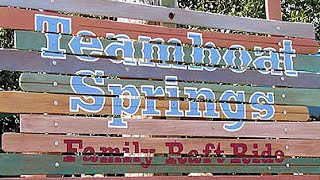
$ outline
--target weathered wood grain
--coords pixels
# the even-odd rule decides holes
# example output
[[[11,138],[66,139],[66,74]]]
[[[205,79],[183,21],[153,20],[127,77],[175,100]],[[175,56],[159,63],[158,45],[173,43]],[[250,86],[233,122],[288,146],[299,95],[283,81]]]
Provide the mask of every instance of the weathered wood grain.
[[[265,0],[266,14],[268,20],[277,20],[281,21],[282,20],[281,9],[281,1],[279,0]]]
[[[55,133],[59,134],[63,133],[94,134],[110,134],[149,135],[184,136],[198,136],[221,137],[240,137],[263,138],[287,138],[310,139],[320,139],[320,122],[301,122],[297,123],[285,122],[246,122],[245,124],[240,130],[231,132],[223,129],[224,123],[231,123],[226,121],[222,122],[201,121],[199,120],[195,121],[191,119],[187,120],[174,120],[152,119],[138,119],[128,120],[128,129],[116,128],[109,128],[105,125],[108,123],[109,118],[91,117],[83,117],[44,115],[21,114],[20,117],[20,132],[25,133]]]
[[[270,93],[274,93],[275,104],[286,105],[294,105],[315,106],[319,106],[320,96],[320,89],[285,88],[257,87],[255,86],[237,86],[227,85],[213,84],[195,83],[177,82],[180,90],[179,97],[187,98],[187,95],[183,92],[184,88],[189,87],[195,87],[199,89],[204,88],[210,89],[216,94],[215,99],[210,100],[219,100],[221,94],[227,90],[238,91],[244,91],[246,95],[245,102],[249,103],[251,95],[257,92]],[[77,77],[75,76],[67,76],[48,74],[26,73],[22,73],[19,79],[19,83],[22,90],[30,92],[42,92],[55,93],[76,94],[72,88],[73,87],[79,88],[85,86],[82,84],[75,84],[71,82],[71,78]],[[164,88],[166,85],[164,81],[132,80],[134,79],[111,79],[103,78],[104,85],[99,85],[95,83],[93,78],[89,77],[82,77],[84,83],[91,86],[98,87],[105,92],[106,95],[110,95],[108,88],[108,84],[122,84],[123,86],[130,85],[134,85],[139,90],[142,85],[152,85],[156,87],[160,87]],[[140,91],[141,95],[145,96],[145,94]]]
[[[166,157],[156,157],[152,158],[152,165],[148,168],[143,168],[140,163],[123,164],[117,163],[108,164],[84,163],[80,163],[83,157],[79,156],[76,163],[62,162],[63,156],[59,155],[43,155],[9,154],[2,154],[0,160],[0,175],[43,174],[81,174],[114,173],[118,174],[129,173],[140,173],[144,172],[159,173],[194,173],[198,172],[203,173],[203,172],[220,173],[296,173],[319,174],[319,159],[313,158],[304,158],[284,159],[284,162],[278,165],[263,164],[259,165],[242,165],[244,164],[230,166],[227,162],[223,164],[209,164],[203,165],[193,164],[181,165],[173,167],[173,166],[165,166]],[[285,167],[285,163],[290,164],[289,167]],[[216,158],[211,158],[215,163]],[[226,161],[231,160],[227,158]]]
[[[80,61],[74,56],[67,55],[66,60],[56,60],[41,58],[40,53],[36,52],[0,49],[0,54],[2,61],[0,61],[0,68],[4,70],[40,72],[45,72],[69,74],[73,74],[80,70],[103,70],[106,76],[112,76],[136,78],[151,79],[156,79],[163,80],[167,76],[177,76],[179,80],[184,81],[216,82],[221,82],[231,84],[247,84],[267,86],[297,87],[306,88],[320,88],[320,81],[318,81],[320,74],[310,73],[299,73],[299,76],[297,77],[266,75],[261,74],[254,70],[248,70],[243,73],[235,73],[225,68],[219,68],[212,72],[200,71],[195,71],[176,69],[159,68],[151,67],[129,66],[112,63],[109,59],[103,58],[95,62],[88,62]]]
[[[72,97],[81,97],[81,96],[69,95],[50,94],[44,93],[30,93],[9,91],[0,92],[0,112],[7,113],[37,113],[60,114],[89,114],[112,115],[124,115],[122,114],[116,114],[112,112],[112,102],[111,97],[105,97],[105,103],[100,111],[96,112],[87,112],[80,108],[78,112],[71,112],[69,108],[69,98]],[[275,111],[274,116],[269,120],[300,121],[307,121],[309,117],[309,113],[307,108],[303,106],[280,106],[274,105]],[[156,107],[160,112],[160,116],[165,116],[165,110],[168,110],[169,106],[169,100],[156,100]],[[246,119],[252,119],[251,113],[256,111],[252,109],[250,105],[246,105]],[[180,110],[189,110],[189,105],[187,101],[180,101]],[[145,102],[142,97],[141,102],[137,112],[133,115],[141,115],[142,108],[145,108]],[[204,112],[205,108],[205,102],[200,102],[199,110]],[[83,102],[92,103],[92,99],[85,100],[82,96]],[[218,102],[216,111],[219,112],[222,111]],[[129,103],[126,99],[124,102],[124,107],[128,107]],[[220,114],[220,118],[227,118],[222,112]],[[185,113],[183,113],[180,117],[185,117]],[[96,103],[94,106],[99,106],[101,105]]]
[[[174,8],[170,8],[153,6],[119,2],[114,1],[88,0],[74,0],[54,1],[30,0],[26,2],[22,0],[2,0],[0,5],[5,6],[14,6],[37,9],[43,9],[57,11],[63,11],[108,16],[125,17],[135,19],[140,19],[163,22],[166,22],[178,24],[184,24],[207,27],[236,30],[266,34],[307,38],[315,39],[314,27],[312,24],[300,23],[294,23],[270,20],[236,17],[218,14],[209,13],[186,10]],[[173,19],[169,18],[170,13],[174,14]],[[211,19],[209,21],[205,19]]]
[[[17,30],[15,33],[15,48],[22,50],[27,50],[42,51],[43,47],[56,46],[53,44],[48,45],[45,33],[28,31],[24,31]],[[174,58],[169,59],[163,58],[157,54],[153,54],[152,59],[142,59],[142,43],[137,41],[133,41],[133,46],[136,50],[133,54],[133,61],[141,62],[142,61],[147,62],[151,62],[154,60],[159,60],[173,64],[178,64],[194,65],[191,56],[193,54],[192,47],[188,46],[182,46],[183,51],[185,55],[180,62],[174,61]],[[307,55],[297,54],[292,58],[293,68],[295,71],[320,72],[320,57],[313,55]],[[236,61],[235,65],[238,67],[245,68],[266,69],[265,65],[258,65],[254,63],[257,58],[262,56],[258,56],[257,57],[253,51],[249,51],[250,56],[253,60],[247,65],[242,65],[240,61]],[[60,48],[66,50],[66,54],[75,54],[70,48],[70,43],[75,36],[67,35],[62,35],[60,42]],[[217,63],[213,63],[208,61],[204,61],[201,65],[206,66],[231,66],[226,64],[225,59],[223,58],[226,52],[226,48],[222,50],[218,50],[220,54],[220,59]],[[118,41],[115,40],[111,40],[99,38],[102,44],[102,47],[106,47],[110,44]],[[77,55],[91,55],[91,51],[83,51],[83,54],[76,54]],[[279,68],[273,69],[284,71],[284,65],[280,64]],[[106,57],[106,53],[103,51],[99,51],[102,56]],[[123,59],[123,54],[118,54],[118,59]],[[263,52],[263,56],[269,56],[269,52]],[[281,57],[278,52],[277,56]],[[270,71],[271,67],[267,70]],[[110,57],[114,59],[116,57]],[[281,60],[284,58],[280,58]],[[312,62],[312,64],[309,63]]]
[[[126,177],[101,177],[97,178],[93,177],[74,177],[70,178],[66,177],[60,178],[45,178],[48,180],[110,180],[108,179],[117,180],[169,180],[213,180],[211,179],[218,180],[232,179],[243,180],[256,180],[254,179],[263,180],[306,180],[304,179],[313,180],[319,180],[319,175],[265,175],[213,175],[202,176],[198,174],[194,174],[196,175],[184,176],[154,176]],[[9,180],[20,180],[25,178],[6,178]]]
[[[253,151],[258,151],[258,156],[261,156],[262,151],[266,151],[267,147],[267,144],[271,144],[270,156],[278,156],[274,153],[279,150],[283,152],[285,156],[319,157],[320,153],[317,148],[320,144],[320,140],[303,140],[281,139],[239,139],[189,138],[150,138],[116,137],[80,136],[65,135],[28,134],[8,133],[2,134],[2,147],[5,152],[38,152],[42,153],[49,152],[61,153],[65,152],[96,153],[101,153],[102,151],[101,147],[106,147],[119,148],[117,153],[124,153],[123,148],[129,148],[129,153],[141,153],[143,149],[147,149],[147,153],[150,154],[152,148],[155,154],[173,153],[169,149],[170,144],[171,142],[175,152],[181,151],[177,155],[190,153],[190,151],[194,150],[199,154],[206,154],[204,150],[207,144],[211,143],[216,147],[212,149],[218,149],[218,147],[220,142],[221,155],[236,155],[237,150],[235,150],[233,144],[244,144],[248,150],[241,156],[254,156]],[[71,145],[72,141],[72,147],[76,148],[74,151],[67,148],[67,144]],[[93,147],[93,151],[87,151],[85,147]],[[125,142],[129,142],[129,144],[125,146]],[[180,149],[179,148],[177,144],[181,144]],[[82,148],[78,145],[82,143]],[[253,146],[257,143],[257,147]],[[214,154],[213,150],[210,154]],[[176,146],[172,144],[177,143]],[[239,149],[239,153],[241,153],[240,148]]]
[[[86,18],[75,16],[69,16],[55,13],[39,11],[21,9],[4,7],[0,7],[0,27],[13,29],[28,30],[35,30],[35,16],[36,14],[70,18],[71,20],[72,34],[77,34],[78,31],[87,30],[94,32],[96,36],[103,37],[108,33],[121,34],[127,34],[132,39],[138,39],[138,36],[148,36],[152,38],[163,38],[166,42],[171,38],[178,38],[182,43],[191,44],[193,43],[187,37],[187,33],[190,32],[202,33],[202,36],[204,43],[209,42],[215,43],[216,47],[222,47],[227,48],[235,44],[241,45],[249,49],[254,49],[255,45],[263,48],[262,49],[270,47],[279,50],[279,42],[283,42],[283,40],[291,40],[294,48],[298,54],[315,54],[318,50],[318,43],[313,39],[297,38],[275,37],[258,36],[235,34],[229,34],[223,33],[202,31],[178,29],[179,28],[169,28],[157,26],[124,23],[105,20],[101,20],[90,18]],[[50,32],[48,29],[43,32]],[[16,19],[13,22],[12,19]]]

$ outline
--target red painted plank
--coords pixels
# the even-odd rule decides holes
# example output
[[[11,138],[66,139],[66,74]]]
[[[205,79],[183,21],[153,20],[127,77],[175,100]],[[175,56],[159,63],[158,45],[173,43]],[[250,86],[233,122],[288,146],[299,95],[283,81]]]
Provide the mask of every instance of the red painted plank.
[[[53,13],[11,8],[0,7],[0,27],[6,28],[28,30],[34,30],[34,18],[35,14],[51,15],[70,18],[72,23],[72,34],[76,34],[79,30],[89,30],[93,32],[98,36],[104,36],[108,33],[121,34],[127,34],[133,39],[137,39],[138,36],[148,36],[152,38],[162,38],[167,41],[171,38],[178,38],[184,43],[191,44],[191,40],[187,38],[187,32],[193,32],[202,33],[204,43],[209,42],[213,42],[218,47],[229,47],[234,44],[241,45],[249,49],[253,49],[255,46],[259,46],[263,48],[271,47],[277,50],[281,47],[277,44],[282,43],[284,39],[289,39],[293,41],[293,45],[298,54],[315,54],[318,50],[318,45],[316,41],[312,39],[275,37],[257,36],[250,35],[230,34],[214,32],[189,30],[156,26],[136,24],[132,24],[89,18],[69,16]]]
[[[318,175],[265,175],[257,176],[259,175],[254,176],[232,175],[215,175],[213,176],[164,176],[136,177],[102,177],[96,178],[92,177],[74,178],[35,178],[30,176],[29,178],[35,179],[62,180],[111,180],[109,179],[116,180],[223,180],[227,179],[244,180],[256,180],[254,179],[263,180],[320,180],[320,176]],[[10,178],[7,180],[20,180],[25,178]]]
[[[282,20],[281,11],[281,0],[265,0],[266,11],[266,15],[268,20],[280,20],[280,21]]]

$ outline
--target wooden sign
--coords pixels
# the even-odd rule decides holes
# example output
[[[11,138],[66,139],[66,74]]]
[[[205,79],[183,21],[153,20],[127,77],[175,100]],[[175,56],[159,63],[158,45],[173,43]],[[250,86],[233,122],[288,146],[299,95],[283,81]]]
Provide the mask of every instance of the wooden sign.
[[[22,0],[2,0],[0,5],[5,6],[12,6],[36,9],[42,9],[54,11],[62,11],[75,13],[90,14],[105,16],[121,17],[154,21],[159,22],[167,22],[177,24],[182,24],[189,25],[212,28],[238,30],[248,32],[255,32],[263,34],[267,34],[285,36],[306,38],[315,39],[314,26],[310,23],[294,23],[288,22],[259,19],[236,17],[218,14],[200,12],[180,9],[178,8],[168,8],[164,7],[140,5],[141,4],[126,3],[114,1],[84,0],[66,0],[62,2],[58,1],[52,2],[44,2],[40,0],[31,0],[27,3]],[[169,14],[173,14],[173,18],[168,18]],[[210,18],[210,21],[205,20]],[[134,14],[132,11],[134,8]]]
[[[225,103],[203,102],[194,102],[171,100],[151,100],[140,98],[123,98],[115,97],[93,96],[79,96],[65,95],[34,93],[12,92],[0,92],[0,98],[4,100],[0,105],[0,111],[6,113],[37,113],[60,114],[91,114],[114,115],[108,123],[109,127],[123,128],[127,128],[127,122],[121,117],[125,115],[161,116],[174,117],[199,117],[208,118],[237,119],[260,120],[274,120],[297,121],[307,121],[309,117],[309,113],[307,108],[303,106],[286,106],[262,104],[247,104]],[[241,120],[239,122],[232,126],[228,130],[234,131],[242,128],[243,124]],[[270,110],[267,115],[263,114],[266,110]]]
[[[179,180],[212,180],[213,178],[216,180],[232,179],[241,180],[250,180],[254,179],[263,180],[302,180],[306,179],[311,180],[318,180],[320,176],[316,175],[235,175],[213,175],[210,173],[192,173],[191,175],[187,176],[179,176]],[[120,176],[114,176],[112,177],[97,177],[99,178],[91,177],[74,177],[70,178],[66,177],[58,178],[50,178],[50,180],[111,180],[109,179],[116,180],[122,180],[125,178]],[[176,180],[178,176],[146,176],[130,177],[130,180]],[[21,178],[19,178],[10,178],[10,180],[17,180]]]
[[[274,37],[245,35],[237,34],[230,34],[214,32],[187,30],[175,28],[169,28],[158,26],[154,26],[137,24],[133,24],[110,21],[91,18],[86,18],[74,16],[69,16],[61,14],[48,12],[12,8],[4,7],[0,7],[0,27],[13,29],[34,31],[36,26],[34,21],[38,17],[55,17],[59,19],[65,18],[71,20],[71,34],[76,34],[82,30],[92,31],[97,37],[104,37],[106,33],[121,34],[125,34],[134,40],[138,40],[138,36],[146,36],[152,39],[161,38],[168,43],[168,40],[174,37],[180,40],[181,43],[192,44],[193,42],[187,38],[187,32],[202,33],[203,42],[213,42],[218,47],[228,48],[232,45],[237,44],[252,50],[256,47],[260,47],[263,49],[268,48],[272,48],[279,51],[279,42],[283,42],[283,40],[291,40],[296,53],[303,54],[315,54],[318,50],[318,44],[314,39],[298,38]],[[50,29],[42,29],[43,32],[57,32]]]
[[[180,156],[184,154],[191,156],[196,156],[200,155],[213,156],[232,155],[236,158],[243,157],[240,161],[244,163],[246,157],[250,156],[254,158],[265,157],[303,156],[306,157],[319,157],[319,151],[315,147],[319,145],[320,140],[301,140],[279,139],[258,139],[235,139],[203,138],[151,138],[145,137],[139,138],[127,137],[79,136],[64,135],[25,134],[9,133],[3,134],[3,150],[7,152],[46,152],[73,153],[94,154],[98,153],[109,154],[137,153],[148,154],[166,154]],[[24,144],[24,146],[19,146],[19,144]],[[254,162],[249,161],[247,164]],[[255,162],[258,164],[263,162]],[[272,163],[278,164],[273,161]]]
[[[176,78],[170,81],[169,79],[160,81],[156,81],[133,79],[120,79],[98,78],[83,76],[68,76],[48,74],[28,73],[22,73],[19,79],[19,83],[22,90],[29,92],[43,92],[52,93],[75,94],[81,94],[94,95],[97,93],[91,90],[83,91],[78,91],[81,89],[97,88],[106,95],[112,95],[108,86],[110,84],[120,84],[124,87],[128,87],[130,86],[135,87],[140,95],[144,97],[169,97],[170,95],[164,92],[168,83],[172,86],[170,83],[176,83],[175,87],[179,89],[178,94],[178,98],[187,98],[190,100],[203,100],[203,99],[215,101],[221,101],[221,96],[227,91],[237,92],[238,91],[245,92],[245,96],[242,102],[246,103],[256,103],[252,101],[253,94],[258,95],[257,93],[261,92],[260,97],[265,99],[269,97],[265,104],[290,105],[318,106],[320,99],[320,89],[284,88],[283,87],[277,88],[265,87],[247,86],[238,86],[214,84],[180,82],[177,77],[172,76],[169,78]],[[195,94],[202,92],[202,96],[188,95],[192,88]],[[159,93],[148,93],[145,91],[155,92],[157,88]],[[101,84],[96,83],[98,79],[101,80]],[[241,102],[236,99],[233,99],[234,102]],[[214,94],[214,96],[210,96],[207,94]],[[263,96],[263,94],[268,96]]]
[[[105,126],[111,118],[101,117],[82,117],[66,116],[44,115],[21,114],[20,117],[20,133],[37,133],[62,134],[71,133],[69,132],[80,134],[122,134],[135,135],[176,136],[187,136],[196,137],[205,136],[209,137],[258,138],[276,138],[285,139],[289,138],[306,139],[320,139],[320,122],[259,122],[246,122],[244,126],[237,131],[226,131],[224,126],[233,122],[228,121],[207,121],[191,118],[183,120],[146,119],[136,119],[132,118],[127,121],[128,125],[128,129],[118,128],[112,128]]]
[[[37,174],[76,174],[80,172],[87,174],[107,173],[111,174],[136,173],[194,173],[198,172],[201,173],[205,172],[216,173],[247,173],[248,171],[251,173],[298,173],[315,174],[319,173],[319,158],[285,158],[282,163],[272,165],[268,163],[250,165],[238,164],[240,165],[228,163],[232,160],[228,157],[223,164],[217,162],[217,158],[210,158],[211,162],[206,164],[188,163],[180,165],[166,165],[166,161],[167,157],[153,157],[152,164],[147,168],[143,168],[140,163],[149,157],[139,157],[140,162],[123,163],[115,162],[101,165],[100,162],[91,163],[93,162],[83,161],[83,158],[87,159],[87,156],[76,156],[76,163],[63,162],[63,156],[59,155],[45,155],[11,154],[7,154],[5,155],[0,155],[0,174],[5,175]],[[28,162],[34,166],[30,166],[20,162]],[[104,156],[104,158],[108,158],[108,156]],[[35,167],[42,167],[40,168],[33,168]]]
[[[133,4],[114,1],[89,0],[53,0],[49,1],[31,0],[27,2],[20,0],[1,0],[0,5],[0,27],[15,30],[14,49],[0,49],[0,69],[23,72],[18,80],[22,90],[27,92],[6,91],[0,92],[0,112],[20,114],[20,133],[3,133],[1,149],[7,154],[0,154],[0,176],[12,176],[45,174],[60,177],[82,174],[90,174],[163,173],[180,175],[168,179],[175,179],[190,173],[225,174],[308,174],[305,178],[320,178],[309,174],[320,174],[320,152],[317,148],[320,144],[319,122],[306,122],[320,114],[319,97],[320,56],[315,55],[319,46],[315,39],[313,24],[246,18],[160,7]],[[105,16],[132,18],[162,22],[259,33],[259,36],[211,32],[118,22],[59,14],[58,12],[81,13]],[[296,177],[278,175],[280,179]]]
[[[255,69],[262,74],[270,74],[278,76],[298,76],[298,71],[305,71],[318,72],[320,71],[316,68],[320,66],[320,58],[316,56],[295,54],[296,50],[292,47],[292,41],[288,40],[284,40],[280,49],[278,50],[282,53],[271,52],[277,50],[268,48],[264,49],[270,52],[252,51],[248,51],[241,45],[233,45],[228,49],[220,50],[211,45],[198,44],[198,46],[206,46],[200,47],[184,46],[180,45],[181,40],[175,39],[171,44],[164,44],[160,37],[153,40],[147,37],[141,36],[138,41],[134,41],[125,35],[114,35],[110,34],[106,39],[63,35],[59,35],[59,39],[56,34],[25,31],[15,31],[15,48],[19,49],[28,50],[42,51],[41,55],[46,58],[63,59],[67,57],[62,53],[75,54],[79,61],[85,61],[94,62],[100,59],[96,56],[105,57],[109,57],[111,62],[116,63],[121,63],[132,66],[141,66],[180,69],[186,69],[194,71],[208,71],[210,72],[215,70],[214,66],[222,66],[229,67],[232,72],[239,73],[246,71],[249,67]],[[202,33],[188,33],[187,36],[193,42],[203,43]],[[76,35],[91,36],[96,36],[93,32],[81,31]],[[314,61],[317,66],[308,65],[310,61]],[[115,59],[120,59],[123,61],[116,61]],[[120,40],[110,40],[118,38]],[[86,57],[91,55],[96,57]]]
[[[104,71],[104,76],[112,76],[136,78],[140,78],[157,79],[162,80],[166,78],[166,76],[177,76],[179,80],[184,81],[213,82],[221,82],[231,84],[247,84],[269,86],[277,86],[309,88],[320,88],[319,74],[311,73],[299,73],[298,77],[282,76],[276,76],[269,74],[261,74],[254,70],[247,70],[242,73],[235,73],[228,69],[222,68],[218,68],[214,71],[210,72],[206,71],[194,71],[179,69],[158,68],[152,67],[130,66],[112,63],[109,59],[103,58],[94,62],[79,61],[79,59],[74,56],[66,55],[66,60],[46,59],[41,57],[41,53],[27,51],[7,50],[0,50],[0,56],[7,61],[0,61],[0,65],[1,69],[20,71],[43,72],[48,72],[68,74],[72,74],[81,70],[89,70],[93,71],[97,70]]]

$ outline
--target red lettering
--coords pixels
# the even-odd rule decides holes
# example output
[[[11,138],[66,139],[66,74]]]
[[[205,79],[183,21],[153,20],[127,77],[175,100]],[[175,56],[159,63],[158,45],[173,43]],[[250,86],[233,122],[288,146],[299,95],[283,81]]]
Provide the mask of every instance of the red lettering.
[[[85,148],[84,149],[83,153],[85,154],[90,153],[88,154],[92,154],[94,155],[83,156],[83,161],[88,161],[95,162],[99,159],[98,158],[95,154],[94,156],[95,151],[93,147],[89,146]]]
[[[266,146],[267,149],[261,153],[261,156],[264,157],[270,157],[271,155],[271,143],[267,143]],[[262,162],[265,163],[272,163],[275,161],[271,158],[262,158]]]
[[[205,145],[205,150],[204,148],[203,153],[207,156],[212,152],[211,149],[215,149],[215,148],[214,144],[210,143],[209,143]]]
[[[124,157],[123,159],[123,163],[131,163],[132,162],[132,158],[130,157]]]
[[[281,163],[282,163],[284,159],[282,157],[284,156],[284,152],[280,150],[278,150],[275,152],[275,156],[277,156],[277,159],[275,159],[276,162]]]
[[[122,157],[114,157],[115,163],[122,163]]]
[[[178,158],[178,163],[181,164],[185,164],[187,162],[187,158],[178,157],[177,160]]]
[[[239,156],[240,157],[245,156],[245,154],[247,151],[247,145],[242,143],[231,143],[230,145],[233,149],[233,153],[235,156]],[[238,158],[232,158],[231,161],[231,163],[241,163],[241,160]],[[247,163],[246,159],[244,162]],[[241,152],[240,150],[241,147]]]
[[[218,145],[215,151],[214,150],[215,155],[219,156],[223,154],[221,153],[223,153],[225,152],[221,149],[220,144],[219,142]]]
[[[100,159],[100,163],[108,163],[108,158],[104,156],[103,155]]]
[[[226,158],[217,158],[217,162],[221,164],[224,163],[225,159]]]
[[[133,157],[133,162],[139,162],[140,164],[141,160],[140,162],[140,157]]]
[[[166,160],[166,164],[176,164],[177,163],[175,159],[171,157],[167,159]]]
[[[203,163],[211,163],[211,162],[210,158],[203,158]]]
[[[145,157],[144,160],[146,161],[141,163],[141,164],[143,168],[147,168],[151,165],[152,159],[152,157]]]
[[[245,156],[245,154],[247,151],[247,145],[242,143],[231,143],[230,145],[233,149],[233,154],[236,156]],[[240,147],[241,149],[243,151],[240,151]]]
[[[183,146],[182,143],[174,142],[167,142],[166,141],[165,146],[169,148],[169,150],[168,148],[169,154],[178,155],[180,155],[183,150]]]
[[[189,157],[188,160],[189,163],[193,163],[197,164],[201,163],[201,158],[195,157]]]
[[[140,150],[139,146],[139,142],[134,141],[133,143],[135,151],[134,153],[139,153],[139,148]]]
[[[103,153],[118,154],[120,153],[120,149],[116,147],[115,148],[109,147],[100,147],[100,151]]]
[[[258,150],[254,150],[253,152],[252,150],[253,156],[252,163],[261,163],[260,159],[259,158]],[[258,144],[253,144],[253,148],[256,149],[258,149]]]
[[[123,147],[123,152],[125,153],[129,153],[129,148],[127,147]],[[129,146],[129,142],[125,142],[125,146]]]
[[[73,144],[78,144],[79,149],[82,149],[83,147],[83,141],[81,140],[66,140],[68,139],[64,140],[64,142],[67,146],[67,153],[75,153],[79,152],[76,150],[78,150],[77,148],[73,148]],[[63,158],[64,163],[65,162],[75,162],[76,160],[76,158],[71,156],[72,155],[69,155]]]

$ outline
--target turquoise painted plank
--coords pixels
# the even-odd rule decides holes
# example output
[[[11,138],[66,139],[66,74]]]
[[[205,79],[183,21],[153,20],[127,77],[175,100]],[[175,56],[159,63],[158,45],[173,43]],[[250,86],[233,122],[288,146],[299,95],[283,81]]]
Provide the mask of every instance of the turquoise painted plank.
[[[27,31],[23,31],[17,30],[15,33],[15,46],[17,49],[28,50],[42,51],[42,48],[47,48],[47,42],[46,37],[44,33]],[[315,72],[318,73],[320,72],[320,57],[313,55],[305,55],[297,54],[293,58],[293,69],[297,71]],[[62,35],[60,41],[61,49],[66,49],[66,54],[86,55],[90,55],[92,51],[86,50],[81,53],[74,53],[70,48],[69,42],[71,41],[74,36],[68,35]],[[269,55],[269,53],[263,53],[258,56],[252,51],[248,51],[253,60],[248,66],[242,66],[238,56],[235,61],[235,65],[241,67],[250,68],[265,69],[265,67],[257,64],[255,66],[253,63],[256,58]],[[203,54],[205,54],[204,59],[202,65],[207,66],[207,65],[212,66],[217,65],[222,66],[226,66],[226,63],[223,57],[225,55],[226,49],[218,50],[221,56],[220,58],[221,60],[217,63],[210,63],[208,56],[208,51]],[[185,55],[183,59],[179,64],[193,64],[191,56],[192,52],[192,47],[182,46]],[[142,43],[138,41],[134,41],[133,46],[136,50],[134,53],[133,58],[137,60],[142,60]],[[163,58],[156,53],[152,53],[152,59],[155,60],[160,60],[166,62],[174,63],[173,55],[170,55],[168,59]],[[106,56],[104,49],[108,45],[112,43],[118,41],[107,39],[100,39],[102,44],[103,50],[99,51],[102,55]],[[280,62],[279,68],[274,68],[272,69],[283,70],[284,64]],[[118,53],[118,58],[122,59],[123,55],[122,53]],[[147,59],[147,62],[151,60],[151,59]],[[54,44],[49,45],[54,47]],[[274,53],[279,54],[280,53]]]
[[[83,157],[77,156],[75,160],[77,162],[63,162],[63,156],[59,155],[35,155],[13,154],[2,154],[0,157],[0,175],[43,174],[84,174],[107,173],[115,173],[119,174],[126,173],[184,173],[200,172],[223,173],[301,173],[316,174],[320,173],[320,162],[318,158],[303,158],[285,159],[283,163],[277,164],[232,164],[227,162],[232,159],[226,159],[223,164],[217,163],[217,158],[209,158],[215,163],[197,164],[193,164],[187,163],[183,165],[170,165],[166,164],[166,157],[153,157],[151,161],[151,165],[143,167],[141,162],[137,163],[111,163],[89,162],[84,162]],[[141,161],[145,162],[146,158],[142,158]]]
[[[206,88],[210,89],[216,94],[215,99],[210,100],[218,100],[223,92],[227,90],[240,91],[244,91],[246,95],[245,101],[249,102],[250,97],[253,93],[257,92],[270,93],[274,93],[275,104],[286,105],[320,106],[320,89],[285,88],[257,87],[255,86],[239,86],[225,85],[213,84],[197,83],[177,82],[180,89],[180,97],[187,97],[183,92],[184,87]],[[72,90],[70,79],[77,76],[68,76],[47,74],[25,73],[20,76],[20,86],[24,91],[37,92],[60,93],[73,94],[77,94]],[[160,87],[164,88],[166,86],[164,81],[133,80],[131,79],[111,79],[103,78],[104,82],[104,85],[99,85],[94,83],[94,79],[89,77],[83,77],[85,83],[91,86],[99,87],[104,91],[106,95],[110,95],[110,92],[108,90],[108,84],[135,85],[139,90],[142,85],[152,85],[156,87]],[[74,87],[83,87],[83,84],[73,84]],[[142,95],[144,94],[140,92]]]

